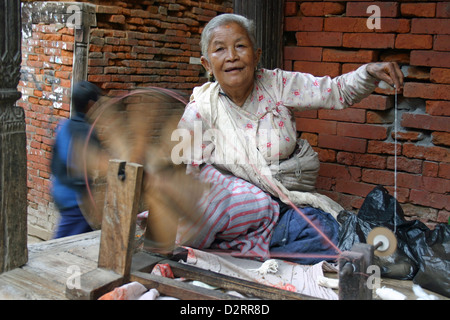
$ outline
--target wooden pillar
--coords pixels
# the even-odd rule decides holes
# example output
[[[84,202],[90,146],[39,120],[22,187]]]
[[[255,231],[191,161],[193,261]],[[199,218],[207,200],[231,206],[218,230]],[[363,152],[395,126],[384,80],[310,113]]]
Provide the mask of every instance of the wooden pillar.
[[[261,58],[260,67],[270,69],[281,68],[283,61],[283,34],[284,12],[284,0],[234,0],[233,7],[234,13],[242,15],[254,21],[255,23],[257,35],[257,43],[263,52]]]
[[[28,259],[27,254],[27,165],[25,119],[24,110],[14,105],[21,95],[17,88],[20,76],[21,58],[21,0],[2,0],[0,4],[0,273],[16,268],[26,263]]]
[[[77,3],[76,5],[72,4],[71,5],[79,8],[79,22],[75,18],[74,43],[74,55],[73,59],[72,82],[72,90],[75,83],[83,80],[87,80],[88,72],[88,60],[90,37],[90,33],[91,27],[97,26],[95,7],[95,5],[86,3]],[[72,101],[71,108],[71,115],[73,115],[73,103]],[[74,14],[78,14],[76,11]]]

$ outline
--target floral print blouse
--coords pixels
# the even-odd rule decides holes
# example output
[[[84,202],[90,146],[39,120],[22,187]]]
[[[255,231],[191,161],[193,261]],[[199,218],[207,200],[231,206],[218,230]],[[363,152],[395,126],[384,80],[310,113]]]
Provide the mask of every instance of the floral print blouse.
[[[237,106],[221,91],[219,91],[219,99],[228,108],[235,121],[241,129],[243,134],[256,135],[257,147],[268,163],[288,158],[296,148],[297,132],[302,130],[296,126],[293,111],[299,111],[324,108],[329,109],[342,109],[360,101],[374,90],[377,84],[376,79],[368,74],[365,65],[354,71],[332,79],[328,77],[315,77],[309,74],[285,71],[278,69],[273,70],[259,69],[255,74],[255,84],[253,90],[242,107]],[[193,135],[194,131],[193,123],[201,119],[194,96],[187,105],[184,113],[179,123],[179,128],[188,129]],[[201,148],[206,148],[211,141],[204,141]],[[209,124],[204,123],[201,129],[206,130]],[[257,121],[250,121],[256,117]]]

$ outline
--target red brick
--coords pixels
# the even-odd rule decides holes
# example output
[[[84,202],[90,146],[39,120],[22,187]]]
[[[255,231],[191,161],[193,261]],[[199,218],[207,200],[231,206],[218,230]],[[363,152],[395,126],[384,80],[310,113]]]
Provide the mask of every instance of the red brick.
[[[380,34],[382,33],[377,34],[357,33],[344,33],[342,41],[344,47],[357,48],[383,49],[386,48],[394,48],[395,42],[395,34]]]
[[[286,17],[285,20],[285,25],[284,27],[285,31],[322,31],[323,29],[323,18],[315,17]]]
[[[450,193],[450,181],[449,179],[445,179],[430,177],[422,177],[423,181],[423,186],[425,190],[432,192],[446,194],[446,193]]]
[[[363,182],[365,182],[378,185],[379,184],[386,186],[389,185],[391,186],[394,185],[394,172],[388,171],[369,169],[363,169],[362,172],[362,176],[361,178]]]
[[[108,60],[106,59],[100,58],[102,59],[96,59],[90,58],[89,60],[88,58],[88,63],[89,67],[95,67],[108,66]]]
[[[103,5],[100,5],[96,6],[96,11],[97,13],[108,14],[119,14],[123,12],[123,8],[119,7],[120,6],[111,6]]]
[[[428,17],[430,18],[435,16],[436,10],[436,3],[402,3],[400,8],[402,16],[409,17]]]
[[[434,44],[433,49],[437,51],[450,51],[450,35],[437,35],[435,36],[434,37]]]
[[[354,181],[361,181],[362,171],[362,169],[357,167],[350,167],[348,168],[351,176]]]
[[[328,120],[333,120],[347,122],[364,123],[366,118],[365,115],[365,110],[350,108],[340,110],[334,110],[322,109],[318,111],[318,115],[319,119]]]
[[[315,187],[320,190],[331,190],[331,189],[333,185],[333,179],[320,176],[318,176],[316,182]]]
[[[450,154],[447,148],[440,147],[434,146],[421,146],[409,143],[404,143],[402,149],[402,154],[409,158],[422,159],[432,161],[437,161],[450,162]]]
[[[450,147],[450,133],[446,132],[433,132],[432,135],[432,143],[435,145],[441,145],[445,146]],[[447,131],[450,131],[450,129],[447,129]],[[446,121],[449,123],[450,123],[448,120]]]
[[[438,176],[439,168],[440,167],[439,163],[428,161],[423,161],[422,171],[422,175],[425,176],[436,177]]]
[[[297,131],[306,132],[319,133],[332,134],[336,134],[336,122],[334,121],[330,121],[315,119],[311,119],[297,118],[296,121]]]
[[[368,142],[368,147],[367,151],[368,153],[379,154],[387,154],[394,155],[395,153],[395,145],[394,143],[381,141],[372,140]],[[397,155],[401,155],[401,145],[397,145]]]
[[[285,2],[285,9],[284,7],[285,16],[287,17],[291,16],[295,16],[297,14],[298,10],[297,2],[290,1],[286,1],[288,2]]]
[[[420,98],[434,100],[450,100],[450,85],[442,84],[418,83],[409,82],[405,83],[403,93],[404,97],[415,98]]]
[[[342,74],[349,73],[349,72],[357,70],[363,64],[346,63],[345,62],[342,66]]]
[[[353,105],[352,107],[355,108],[359,108],[375,110],[387,110],[392,108],[393,106],[393,102],[392,97],[385,96],[381,95],[376,95],[372,94],[362,100],[358,103]]]
[[[372,29],[367,28],[367,18],[363,18],[341,17],[328,17],[324,19],[324,31],[337,32],[359,32],[357,33],[364,32],[373,32]]]
[[[447,117],[432,116],[424,114],[407,113],[403,113],[401,122],[401,126],[411,128],[416,128],[425,130],[438,131],[450,131],[450,125],[449,118]]]
[[[282,68],[285,70],[293,70],[293,61],[291,60],[283,59],[283,63]]]
[[[337,134],[341,136],[345,136],[358,138],[362,138],[374,140],[383,140],[387,138],[387,127],[374,125],[365,124],[345,123],[341,122],[337,124]]]
[[[431,115],[440,116],[450,116],[450,101],[427,101],[426,104],[426,112]]]
[[[340,65],[339,63],[316,62],[302,61],[295,61],[293,70],[296,71],[313,74],[315,76],[329,76],[333,78],[341,74]]]
[[[438,176],[442,178],[449,179],[450,179],[450,163],[439,163],[439,167]]]
[[[422,165],[423,161],[422,160],[414,159],[410,159],[402,157],[397,157],[397,167],[398,171],[402,171],[412,173],[416,173],[418,174],[422,172]],[[390,169],[394,170],[395,168],[395,158],[393,157],[388,157],[387,162],[387,168]]]
[[[450,196],[441,194],[434,193],[422,190],[417,190],[413,189],[410,193],[410,199],[411,203],[420,205],[439,209],[443,209],[450,210]]]
[[[345,5],[341,3],[335,2],[324,2],[320,3],[316,2],[301,2],[300,9],[301,13],[305,16],[319,16],[334,15],[338,15],[344,13],[345,9]]]
[[[109,75],[89,75],[88,78],[89,81],[96,82],[107,82],[111,81],[111,76]]]
[[[412,33],[425,34],[450,34],[450,19],[436,19],[438,18],[430,19],[425,19],[415,18],[412,19],[411,30]]]
[[[124,15],[112,15],[110,16],[109,16],[107,21],[112,23],[125,24],[126,20]]]
[[[393,131],[392,133],[391,131],[391,136],[394,140],[396,137],[398,141],[405,141],[414,142],[419,141],[424,139],[424,134],[421,132],[410,131],[404,132],[406,131],[396,131],[398,132]]]
[[[409,202],[409,191],[411,191],[407,188],[403,188],[397,187],[397,201],[403,204],[407,202]],[[390,195],[394,196],[395,194],[395,188],[392,186],[386,186],[386,189]]]
[[[431,82],[436,83],[450,84],[450,69],[444,68],[432,68],[430,72],[430,78]]]
[[[446,18],[450,18],[450,2],[438,2],[437,4],[436,11],[436,15],[437,17]]]
[[[372,12],[367,13],[367,10],[370,5],[377,5],[380,9],[381,13],[381,17],[397,17],[399,14],[399,4],[396,2],[382,2],[375,1],[370,4],[362,2],[347,2],[346,16],[357,16],[364,17],[371,16]]]
[[[307,133],[302,133],[301,136],[301,138],[307,140],[311,146],[317,146],[318,144],[318,136],[317,134]]]
[[[423,35],[403,34],[398,34],[395,43],[395,48],[400,49],[431,49],[433,46],[433,39],[431,35]]]
[[[367,123],[372,124],[385,124],[392,123],[394,120],[394,116],[391,112],[379,111],[374,111],[368,110],[366,115],[367,119]]]
[[[357,196],[365,197],[372,191],[375,186],[371,184],[364,183],[345,180],[337,180],[336,183],[336,191],[354,195],[359,195]]]
[[[374,29],[375,32],[388,33],[409,33],[411,28],[411,23],[409,19],[402,19],[386,18],[382,18],[381,23],[381,28],[379,29]]]
[[[323,61],[332,62],[353,62],[366,63],[378,60],[377,59],[377,53],[373,50],[357,50],[353,51],[345,50],[334,49],[324,48],[323,51]]]
[[[351,180],[352,177],[347,166],[331,163],[324,163],[320,165],[319,176],[325,177],[334,178],[344,179]]]
[[[400,187],[404,187],[412,189],[423,189],[423,184],[422,175],[406,173],[402,172],[398,172],[397,175],[397,185]]]
[[[314,61],[321,61],[322,59],[322,48],[318,47],[293,47],[288,46],[284,47],[284,58],[288,60]]]
[[[450,68],[450,52],[444,52],[424,50],[412,50],[410,61],[411,65],[415,65],[433,67],[439,67]]]
[[[321,163],[328,162],[335,162],[336,158],[336,151],[328,149],[325,149],[314,147],[314,150],[318,153],[319,159]]]
[[[339,152],[337,156],[337,162],[340,163],[352,166],[362,167],[366,168],[385,169],[386,167],[386,157],[372,154],[358,154],[346,152]]]
[[[300,46],[315,46],[334,47],[338,47],[342,45],[342,33],[338,32],[297,32],[296,34],[297,44]]]
[[[60,34],[43,34],[40,38],[40,39],[45,40],[54,41],[58,41],[62,39],[62,35]]]
[[[318,117],[318,110],[313,109],[313,110],[295,111],[294,112],[295,117],[306,118],[310,118],[314,119]]]
[[[342,205],[343,208],[350,211],[356,211],[361,207],[363,202],[364,202],[364,198],[362,197],[351,195],[335,192],[324,192],[325,195],[331,198],[335,197],[335,201]]]
[[[366,140],[362,139],[332,135],[324,134],[319,134],[318,146],[322,148],[327,148],[331,149],[347,151],[351,152],[364,153],[366,150],[366,144],[367,144]]]

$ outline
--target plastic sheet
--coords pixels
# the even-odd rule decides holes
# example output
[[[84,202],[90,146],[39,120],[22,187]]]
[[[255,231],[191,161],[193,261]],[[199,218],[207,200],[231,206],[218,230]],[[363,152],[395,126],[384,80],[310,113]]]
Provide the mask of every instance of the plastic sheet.
[[[377,185],[367,196],[357,215],[343,210],[337,218],[341,225],[339,233],[338,247],[343,251],[350,250],[354,243],[365,243],[369,233],[373,228],[381,226],[394,231],[398,242],[398,248],[393,255],[386,257],[375,257],[374,263],[380,266],[382,276],[390,278],[405,280],[411,280],[415,283],[425,288],[450,298],[450,226],[446,224],[438,224],[432,231],[423,223],[417,220],[407,221],[404,217],[404,213],[400,205],[395,198],[390,195],[384,187]],[[396,215],[394,209],[396,206]]]

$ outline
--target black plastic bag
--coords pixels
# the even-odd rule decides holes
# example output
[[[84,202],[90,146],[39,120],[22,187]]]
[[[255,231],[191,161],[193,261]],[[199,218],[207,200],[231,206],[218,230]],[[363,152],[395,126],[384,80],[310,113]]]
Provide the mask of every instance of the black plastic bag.
[[[411,255],[414,255],[418,263],[419,269],[413,279],[413,282],[425,288],[440,294],[450,297],[450,226],[445,224],[439,224],[432,230],[426,230],[420,233],[418,228],[410,228],[408,231],[409,246],[411,249]]]
[[[440,294],[450,297],[450,226],[443,224],[437,225],[435,229],[431,230],[424,224],[418,220],[408,221],[404,218],[404,212],[395,198],[389,194],[385,188],[377,185],[367,196],[357,215],[343,210],[337,218],[341,225],[340,229],[338,247],[343,251],[350,250],[355,243],[365,243],[368,235],[374,227],[385,227],[395,232],[398,244],[397,250],[393,255],[386,257],[375,257],[374,262],[380,267],[382,276],[402,280],[412,280],[416,284]],[[394,210],[396,206],[396,215]]]

